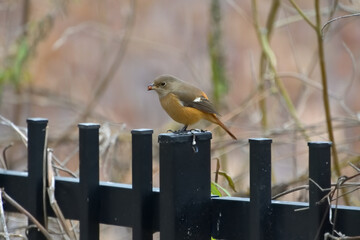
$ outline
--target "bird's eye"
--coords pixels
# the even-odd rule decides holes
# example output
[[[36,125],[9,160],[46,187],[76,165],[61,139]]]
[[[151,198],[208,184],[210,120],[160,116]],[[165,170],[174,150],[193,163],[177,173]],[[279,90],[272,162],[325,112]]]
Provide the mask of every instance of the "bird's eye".
[[[163,88],[166,84],[165,82],[161,82],[160,84]]]

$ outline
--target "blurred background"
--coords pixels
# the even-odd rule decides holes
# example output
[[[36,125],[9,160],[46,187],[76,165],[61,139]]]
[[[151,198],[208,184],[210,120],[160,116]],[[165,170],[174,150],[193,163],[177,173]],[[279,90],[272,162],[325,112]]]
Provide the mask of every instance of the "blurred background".
[[[219,161],[221,170],[231,178],[234,185],[225,178],[219,177],[219,184],[235,196],[248,196],[248,138],[261,137],[272,138],[273,195],[307,183],[307,141],[334,141],[334,183],[340,175],[351,176],[358,173],[360,146],[360,97],[359,93],[360,35],[360,2],[351,0],[321,1],[318,13],[312,0],[303,1],[177,0],[82,1],[2,0],[0,4],[0,114],[2,118],[0,129],[1,160],[8,169],[26,171],[26,149],[15,129],[25,132],[26,117],[43,117],[49,119],[49,147],[53,148],[59,166],[68,170],[57,173],[64,176],[76,176],[78,168],[78,138],[77,123],[82,122],[96,122],[101,124],[101,180],[131,183],[131,128],[154,128],[154,186],[158,186],[158,152],[157,135],[170,129],[175,130],[182,126],[168,117],[161,107],[156,93],[147,91],[147,86],[160,74],[172,74],[203,89],[216,106],[222,120],[240,140],[234,141],[222,130],[207,122],[201,122],[192,127],[213,131],[212,150],[212,163],[214,172]],[[302,190],[283,196],[283,200],[306,201],[308,192]],[[354,192],[341,202],[359,206],[358,194]],[[103,237],[112,235],[109,227],[104,227]],[[326,99],[330,100],[328,109],[325,105]],[[322,23],[315,22],[318,15]]]

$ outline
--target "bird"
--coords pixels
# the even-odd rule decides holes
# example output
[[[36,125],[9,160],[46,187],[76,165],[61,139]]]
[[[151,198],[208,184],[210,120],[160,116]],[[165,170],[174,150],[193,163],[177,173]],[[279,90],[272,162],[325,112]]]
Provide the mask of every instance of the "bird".
[[[179,131],[186,131],[188,126],[194,124],[200,120],[203,119],[216,124],[223,128],[234,140],[238,140],[235,136],[220,120],[214,106],[210,101],[206,94],[201,90],[193,85],[183,81],[176,77],[171,75],[161,75],[154,80],[152,84],[148,85],[148,91],[153,90],[157,93],[162,107],[174,121],[184,124],[184,127]]]

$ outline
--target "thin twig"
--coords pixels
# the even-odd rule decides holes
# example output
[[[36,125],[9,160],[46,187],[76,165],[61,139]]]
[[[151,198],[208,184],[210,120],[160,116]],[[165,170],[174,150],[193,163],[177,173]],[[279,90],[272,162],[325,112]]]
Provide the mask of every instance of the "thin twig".
[[[360,16],[360,13],[355,13],[353,14],[345,15],[337,17],[334,18],[326,22],[322,27],[320,31],[322,37],[324,37],[324,32],[325,28],[327,28],[329,24],[333,23],[335,21],[341,20],[347,18],[353,17]]]
[[[12,122],[6,118],[1,115],[0,116],[1,122],[2,124],[10,126],[13,130],[14,129],[17,134],[18,132],[18,134],[26,147],[27,147],[27,137],[21,130],[21,129]]]
[[[74,122],[74,124],[71,124],[63,133],[59,138],[59,140],[54,144],[55,146],[62,142],[66,140],[67,136],[72,132],[75,125],[79,122],[83,121],[93,110],[98,100],[102,95],[105,91],[110,83],[113,79],[123,60],[128,46],[129,40],[131,35],[135,20],[136,6],[136,0],[130,0],[131,10],[130,14],[128,16],[124,35],[122,39],[115,57],[115,59],[106,74],[103,78],[99,80],[100,83],[94,93],[92,98],[82,112]]]
[[[20,234],[14,234],[10,233],[9,235],[10,239],[12,239],[17,238],[15,239],[20,238],[24,240],[26,240],[28,239],[24,236]],[[0,237],[1,236],[5,238],[5,234],[4,233],[0,233]]]
[[[11,148],[11,147],[15,144],[11,143],[5,147],[2,153],[3,156],[2,161],[3,159],[2,164],[4,169],[8,169],[7,159],[6,155],[6,151]]]
[[[296,188],[289,189],[285,191],[275,195],[275,196],[272,197],[272,200],[274,200],[290,193],[295,192],[301,190],[305,190],[303,189],[307,190],[309,189],[309,185],[301,185],[303,186],[294,187]]]
[[[66,225],[66,220],[56,200],[55,195],[55,176],[52,167],[52,158],[53,154],[51,149],[48,149],[47,168],[48,175],[47,173],[48,179],[47,178],[48,185],[47,192],[49,199],[50,204],[52,208],[60,223],[59,225],[61,229],[64,229],[67,235],[70,239],[75,239],[75,232],[70,230],[67,224]]]
[[[47,154],[48,136],[48,126],[46,126],[45,131],[44,147],[43,152],[43,175],[42,198],[43,197],[43,213],[44,225],[46,229],[48,226],[47,206],[46,196],[47,178],[46,180],[47,174]]]
[[[271,38],[274,26],[275,21],[280,5],[280,1],[278,0],[273,0],[272,3],[267,20],[266,25],[266,35],[268,40]],[[259,90],[262,94],[265,90],[265,80],[264,78],[267,67],[267,66],[269,62],[268,56],[265,51],[263,47],[262,50],[260,60],[260,67],[259,78],[260,82],[259,86]],[[264,131],[265,130],[266,131],[268,127],[267,115],[266,104],[266,98],[262,98],[259,102],[260,109],[262,114],[261,123]],[[256,21],[256,25],[255,25],[258,29],[259,25],[258,20],[254,20]],[[256,7],[255,10],[257,11]]]
[[[337,237],[329,233],[325,233],[324,235],[324,239],[327,240],[327,239],[336,240],[360,240],[360,236],[343,236]]]
[[[2,227],[3,233],[5,235],[3,235],[6,240],[10,240],[9,234],[8,232],[7,225],[5,217],[5,213],[3,207],[4,206],[2,198],[2,189],[0,189],[0,222]]]
[[[215,183],[218,183],[218,177],[220,169],[220,159],[218,158],[216,158],[216,164],[217,162],[216,166],[215,179]]]
[[[239,14],[243,19],[244,20],[249,23],[252,24],[248,17],[246,12],[242,9],[240,5],[233,0],[226,0],[226,1],[235,11],[235,12]]]
[[[352,167],[358,172],[360,172],[360,168],[359,168],[352,163],[353,162],[348,162],[348,164]]]
[[[300,8],[295,2],[294,0],[289,0],[292,5],[303,19],[308,23],[310,27],[312,27],[315,31],[316,29],[316,28],[315,24],[311,22],[311,21],[307,16]]]
[[[257,5],[257,0],[252,0],[252,7],[254,22],[254,24],[258,39],[260,43],[262,50],[268,59],[269,67],[277,88],[280,94],[286,105],[288,111],[291,117],[294,121],[297,127],[306,141],[311,141],[305,130],[300,120],[297,115],[296,110],[288,93],[283,83],[279,77],[276,70],[276,58],[274,53],[270,47],[268,36],[264,32],[261,28],[259,22],[258,10]]]
[[[349,93],[350,89],[355,81],[357,74],[356,60],[353,53],[351,51],[345,42],[342,42],[342,44],[349,56],[352,64],[352,71],[351,76],[349,82],[346,87],[343,93],[344,98]]]
[[[14,207],[20,212],[24,214],[29,218],[31,222],[33,222],[36,226],[43,234],[46,238],[46,239],[51,240],[51,237],[49,233],[40,222],[39,223],[35,217],[34,217],[24,208],[12,198],[2,189],[1,194],[4,200],[8,203]]]
[[[332,143],[332,154],[335,172],[337,176],[341,176],[341,170],[339,165],[339,161],[333,128],[331,118],[330,101],[329,103],[328,85],[327,76],[325,62],[325,57],[324,48],[321,29],[321,20],[320,5],[319,0],[315,0],[316,22],[316,32],[318,45],[319,63],[320,64],[321,80],[323,87],[323,101],[324,107],[329,138]],[[347,205],[350,205],[349,199],[345,194],[344,200]]]
[[[76,178],[79,176],[70,170],[66,168],[59,166],[54,165],[53,167],[54,169],[62,171],[68,174],[74,178]]]

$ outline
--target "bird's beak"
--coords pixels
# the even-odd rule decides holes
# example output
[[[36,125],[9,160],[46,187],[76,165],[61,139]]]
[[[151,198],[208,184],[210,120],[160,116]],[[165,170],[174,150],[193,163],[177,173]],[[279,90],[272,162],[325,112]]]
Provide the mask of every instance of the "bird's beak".
[[[153,90],[154,90],[155,86],[153,84],[149,84],[151,85],[148,85],[148,91]]]

